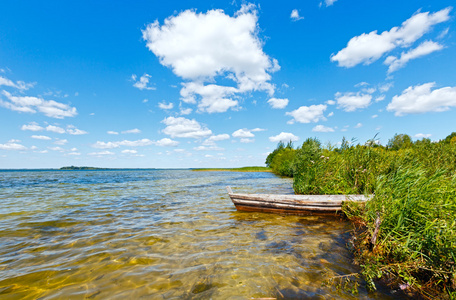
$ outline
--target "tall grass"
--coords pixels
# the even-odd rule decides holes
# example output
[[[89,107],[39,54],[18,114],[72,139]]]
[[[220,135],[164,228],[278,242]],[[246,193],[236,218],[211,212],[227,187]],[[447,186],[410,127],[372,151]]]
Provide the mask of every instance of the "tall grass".
[[[349,144],[344,138],[339,149],[329,146],[323,147],[317,139],[307,139],[300,148],[287,150],[287,154],[281,156],[285,149],[279,149],[271,160],[271,165],[274,172],[285,168],[292,171],[294,191],[299,194],[374,194],[374,198],[364,206],[354,203],[344,204],[343,211],[358,226],[355,242],[355,251],[356,257],[363,269],[363,275],[371,288],[375,289],[375,278],[388,278],[392,283],[404,289],[418,292],[431,298],[437,295],[454,299],[456,294],[456,134],[452,134],[446,139],[435,143],[427,139],[414,142],[406,135],[397,135],[391,139],[386,147],[370,141],[364,145]]]

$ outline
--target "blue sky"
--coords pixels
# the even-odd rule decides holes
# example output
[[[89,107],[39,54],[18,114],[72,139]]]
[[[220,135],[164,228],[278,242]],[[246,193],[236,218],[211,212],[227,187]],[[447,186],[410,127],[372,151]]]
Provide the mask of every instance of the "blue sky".
[[[455,10],[453,1],[354,1],[340,0],[243,2],[231,1],[135,1],[82,1],[74,2],[50,1],[8,1],[2,4],[3,13],[0,24],[0,168],[56,168],[69,165],[107,167],[153,168],[230,167],[261,165],[280,140],[293,140],[297,147],[309,136],[336,145],[345,137],[362,143],[375,136],[384,145],[396,133],[407,133],[415,139],[427,138],[439,140],[456,130],[456,51]]]

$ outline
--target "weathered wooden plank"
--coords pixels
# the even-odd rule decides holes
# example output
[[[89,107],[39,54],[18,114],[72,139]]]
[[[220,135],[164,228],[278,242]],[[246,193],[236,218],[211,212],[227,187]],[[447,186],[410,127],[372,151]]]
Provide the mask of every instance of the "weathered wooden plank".
[[[285,195],[263,194],[241,194],[233,193],[230,187],[226,187],[232,201],[238,210],[251,211],[276,212],[294,214],[305,214],[320,213],[324,214],[341,212],[341,206],[344,201],[350,201],[365,202],[374,196],[372,195],[365,196],[363,195]]]
[[[316,215],[329,216],[340,217],[341,215],[341,211],[320,211],[298,210],[291,210],[275,208],[266,207],[262,207],[246,206],[238,204],[239,205],[235,205],[235,206],[238,211],[255,212],[259,212],[274,213],[290,215]]]
[[[307,210],[314,211],[312,210],[319,211],[332,211],[341,210],[341,206],[330,206],[308,205],[296,205],[279,203],[271,202],[262,202],[243,200],[237,200],[237,199],[232,202],[236,205],[239,204],[241,205],[261,207],[268,207],[284,209],[291,210]]]
[[[284,203],[302,205],[311,205],[334,206],[339,206],[341,205],[343,201],[329,201],[317,200],[313,201],[305,200],[281,199],[277,199],[273,197],[262,197],[247,195],[235,194],[230,195],[231,200],[232,199],[246,200],[251,201],[275,203]]]

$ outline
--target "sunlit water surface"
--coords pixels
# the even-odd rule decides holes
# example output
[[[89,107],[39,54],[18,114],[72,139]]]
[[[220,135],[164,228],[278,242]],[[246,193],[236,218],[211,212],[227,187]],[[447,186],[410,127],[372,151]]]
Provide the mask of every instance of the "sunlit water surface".
[[[257,298],[316,299],[397,298],[385,291],[369,295],[362,284],[357,296],[321,284],[329,276],[349,274],[360,270],[352,264],[352,258],[346,245],[352,228],[350,224],[337,218],[324,218],[312,216],[286,216],[271,214],[237,212],[226,194],[225,186],[230,185],[234,191],[262,193],[293,193],[291,180],[277,177],[270,173],[198,172],[187,170],[123,170],[119,171],[44,171],[0,172],[0,299],[246,299]]]

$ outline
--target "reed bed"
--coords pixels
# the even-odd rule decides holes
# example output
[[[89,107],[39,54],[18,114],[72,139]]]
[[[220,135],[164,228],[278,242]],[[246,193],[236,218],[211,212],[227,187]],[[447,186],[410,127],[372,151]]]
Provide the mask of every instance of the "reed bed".
[[[294,177],[294,191],[299,194],[375,194],[374,198],[364,205],[353,203],[345,205],[343,209],[348,218],[352,220],[356,227],[353,243],[356,260],[362,268],[362,275],[371,289],[375,289],[375,282],[381,278],[396,288],[409,292],[418,293],[427,298],[456,298],[456,138],[454,133],[444,140],[436,142],[425,139],[414,142],[406,135],[395,135],[386,146],[379,145],[374,139],[363,145],[343,140],[340,147],[327,146],[323,147],[317,139],[309,138],[297,150],[290,144],[279,144],[275,152],[271,153],[266,162],[278,175]]]

